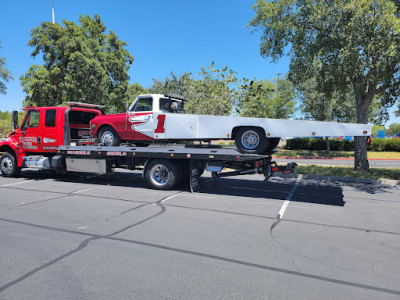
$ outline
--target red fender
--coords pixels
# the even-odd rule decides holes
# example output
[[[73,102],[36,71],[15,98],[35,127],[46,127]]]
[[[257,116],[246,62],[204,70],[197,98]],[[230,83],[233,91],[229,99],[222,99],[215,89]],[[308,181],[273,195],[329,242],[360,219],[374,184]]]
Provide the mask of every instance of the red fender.
[[[25,153],[21,146],[19,144],[18,140],[15,138],[11,136],[12,137],[9,137],[5,140],[0,142],[0,149],[3,148],[11,148],[11,149],[14,153],[17,161],[18,167],[22,167],[22,163],[25,156]]]

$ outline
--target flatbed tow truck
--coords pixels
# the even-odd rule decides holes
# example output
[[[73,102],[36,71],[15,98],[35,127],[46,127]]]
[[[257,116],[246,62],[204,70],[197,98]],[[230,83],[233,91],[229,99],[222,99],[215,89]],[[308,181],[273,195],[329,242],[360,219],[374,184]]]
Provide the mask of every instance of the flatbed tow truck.
[[[295,163],[280,167],[273,161],[271,155],[276,151],[269,151],[262,155],[254,154],[243,154],[236,150],[202,145],[172,145],[162,144],[157,146],[141,147],[130,145],[112,147],[102,145],[90,137],[90,120],[103,113],[102,107],[90,104],[74,103],[69,103],[68,106],[50,107],[30,107],[24,108],[27,112],[21,126],[18,128],[18,112],[13,112],[13,130],[4,141],[0,142],[0,152],[4,152],[0,159],[0,169],[3,176],[10,177],[16,177],[24,167],[39,170],[51,170],[56,173],[63,174],[74,172],[105,174],[111,172],[118,166],[132,170],[138,169],[143,170],[143,177],[152,188],[162,190],[168,190],[185,180],[189,181],[191,191],[195,192],[200,190],[199,178],[205,170],[212,172],[212,178],[232,176],[244,174],[263,174],[267,180],[275,172],[293,172]]]

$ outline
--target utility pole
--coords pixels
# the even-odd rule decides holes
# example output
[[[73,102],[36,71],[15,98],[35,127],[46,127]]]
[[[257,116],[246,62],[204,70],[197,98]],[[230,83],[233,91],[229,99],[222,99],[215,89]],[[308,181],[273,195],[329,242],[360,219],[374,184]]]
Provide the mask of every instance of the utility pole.
[[[52,23],[55,24],[55,15],[54,4],[54,0],[52,0]]]

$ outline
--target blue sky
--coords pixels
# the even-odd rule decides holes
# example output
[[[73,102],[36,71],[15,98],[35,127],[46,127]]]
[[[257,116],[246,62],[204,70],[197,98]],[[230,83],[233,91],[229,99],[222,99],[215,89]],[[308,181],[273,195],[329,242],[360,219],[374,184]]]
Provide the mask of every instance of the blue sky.
[[[225,65],[238,72],[237,77],[265,79],[272,80],[279,73],[285,74],[288,70],[289,60],[285,57],[277,63],[271,63],[269,59],[263,59],[259,53],[260,33],[250,34],[250,29],[245,27],[254,15],[252,7],[256,0],[203,0],[199,1],[181,0],[113,0],[55,0],[55,10],[56,22],[60,22],[64,19],[78,23],[79,15],[100,15],[108,30],[112,30],[124,41],[128,43],[128,49],[135,59],[129,71],[131,83],[137,82],[145,87],[151,86],[153,78],[165,78],[172,70],[178,75],[186,71],[195,73],[199,72],[202,65],[207,66],[214,60],[217,68]],[[51,0],[30,0],[10,1],[2,0],[0,8],[0,39],[1,43],[0,56],[6,58],[7,66],[15,78],[7,84],[7,95],[0,95],[0,111],[20,109],[24,96],[19,77],[27,72],[31,64],[42,64],[39,56],[34,59],[30,56],[33,49],[27,46],[32,28],[39,26],[41,21],[51,21]],[[390,121],[400,122],[399,118],[395,119]]]

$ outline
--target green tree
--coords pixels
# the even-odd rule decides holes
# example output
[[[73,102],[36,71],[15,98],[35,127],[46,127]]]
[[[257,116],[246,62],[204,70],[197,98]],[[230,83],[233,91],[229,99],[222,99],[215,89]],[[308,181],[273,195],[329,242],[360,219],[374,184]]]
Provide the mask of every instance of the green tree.
[[[130,104],[133,102],[138,95],[146,93],[146,89],[141,86],[141,85],[137,83],[132,83],[134,84],[130,84],[127,89],[125,99],[126,97],[126,101]]]
[[[387,135],[391,135],[400,134],[400,123],[394,123],[390,124],[388,129],[387,131]]]
[[[202,67],[201,71],[191,85],[190,84],[189,91],[188,112],[195,114],[214,115],[228,115],[232,114],[235,101],[237,79],[235,76],[236,72],[230,69],[226,66],[221,69],[216,69],[214,66],[214,61],[208,68]]]
[[[230,115],[235,101],[235,85],[237,81],[234,71],[230,70],[227,66],[221,69],[215,69],[213,61],[210,66],[202,68],[200,73],[194,76],[190,73],[184,73],[179,76],[171,72],[171,75],[163,80],[153,79],[153,85],[148,89],[150,93],[157,93],[164,94],[170,92],[183,95],[188,100],[185,105],[187,113],[210,115]]]
[[[373,126],[372,127],[372,136],[377,136],[378,129],[379,130],[386,130],[385,126],[381,125],[375,125]]]
[[[153,85],[148,89],[149,93],[155,93],[162,94],[173,93],[188,97],[191,90],[191,86],[193,85],[193,81],[192,74],[185,72],[179,76],[175,74],[175,73],[171,71],[170,76],[165,78],[164,80],[153,78]]]
[[[0,138],[2,138],[6,137],[7,133],[11,131],[12,129],[12,114],[6,111],[4,112],[0,111]]]
[[[255,79],[251,81],[243,77],[243,83],[239,88],[239,93],[238,102],[236,107],[240,116],[247,117],[272,118],[279,119],[286,119],[293,115],[296,102],[294,101],[295,97],[294,88],[290,81],[285,78],[284,79],[276,78],[274,82],[267,80],[258,81]]]
[[[318,91],[317,86],[316,78],[314,77],[300,84],[297,90],[297,96],[300,102],[300,109],[306,119],[321,121],[330,121],[352,123],[356,122],[356,111],[354,93],[351,85],[345,93],[334,92],[330,95],[323,92]],[[379,99],[375,98],[372,103],[369,109],[369,119],[375,124],[380,124],[384,123],[388,120],[389,116],[387,108],[383,107]]]
[[[0,94],[6,94],[6,88],[7,90],[5,83],[2,81],[8,82],[13,79],[14,79],[10,72],[5,66],[6,64],[5,59],[4,57],[0,57]],[[1,45],[1,41],[0,44]],[[1,46],[0,47],[1,50]]]
[[[105,34],[106,28],[100,17],[96,14],[93,19],[87,15],[79,18],[80,26],[70,21],[63,20],[63,26],[57,23],[43,22],[31,31],[31,39],[27,45],[34,48],[31,56],[35,57],[41,53],[43,57],[44,65],[32,65],[26,74],[20,78],[24,90],[27,94],[25,98],[24,105],[36,105],[40,106],[61,104],[70,101],[78,101],[105,105],[107,109],[115,111],[123,110],[125,106],[125,100],[129,77],[128,71],[134,59],[126,49],[127,44],[119,39],[112,30]]]
[[[349,86],[353,87],[355,100],[357,123],[368,123],[368,110],[375,97],[380,96],[382,105],[393,105],[399,94],[400,75],[399,71],[400,65],[400,23],[396,6],[391,0],[350,0],[346,1],[338,0],[327,1],[317,0],[275,0],[270,2],[259,0],[254,7],[255,15],[250,24],[255,30],[262,29],[262,40],[260,46],[260,52],[263,57],[271,57],[274,62],[282,57],[288,50],[291,57],[289,77],[296,86],[308,80],[316,75],[313,67],[317,61],[319,65],[317,71],[317,88],[320,92],[324,91],[329,94],[338,91],[344,93]],[[366,137],[355,137],[355,170],[365,171],[369,169],[369,164],[367,158]]]

